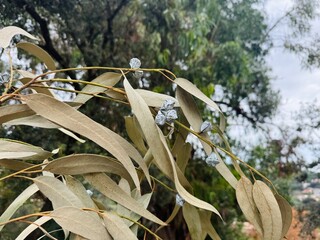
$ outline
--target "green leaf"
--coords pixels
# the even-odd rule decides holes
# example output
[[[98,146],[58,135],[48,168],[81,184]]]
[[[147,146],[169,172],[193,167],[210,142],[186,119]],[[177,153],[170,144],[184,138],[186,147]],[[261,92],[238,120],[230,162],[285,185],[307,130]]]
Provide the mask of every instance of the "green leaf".
[[[7,208],[2,214],[0,217],[0,223],[8,221],[19,208],[34,194],[39,190],[37,186],[34,183],[27,188],[17,197],[15,199]],[[2,230],[5,225],[1,225],[3,226],[0,226],[0,231]]]
[[[292,209],[290,205],[285,198],[278,194],[276,194],[275,197],[279,205],[279,206],[281,213],[283,226],[282,229],[282,237],[284,237],[287,233],[292,223]]]
[[[24,98],[29,107],[38,114],[59,125],[88,138],[96,143],[108,151],[120,161],[128,171],[137,187],[140,188],[140,184],[137,173],[133,164],[127,153],[128,150],[124,149],[123,145],[119,143],[119,139],[123,140],[122,143],[126,141],[120,137],[120,136],[76,110],[68,105],[48,96],[41,94],[33,94],[31,95],[24,96]]]
[[[165,223],[145,209],[143,205],[139,203],[123,190],[109,177],[107,175],[100,173],[95,173],[93,174],[88,174],[84,175],[85,179],[95,188],[107,197],[116,202],[144,217],[156,223],[161,225],[165,225]]]
[[[19,34],[23,35],[30,38],[34,40],[39,40],[24,30],[18,27],[14,26],[9,26],[1,29],[0,30],[0,47],[3,48],[7,48],[10,44],[11,39],[16,35]]]
[[[75,207],[67,206],[69,207],[62,207],[58,208],[51,212],[50,216],[63,228],[69,230],[69,231],[82,236],[91,240],[110,240],[112,239],[106,230],[102,222],[103,221],[98,220],[91,215],[87,212]]]
[[[191,237],[192,240],[202,240],[201,237],[202,234],[201,221],[199,214],[199,210],[197,209],[193,206],[187,203],[184,203],[183,208],[182,206],[183,216],[187,224]]]
[[[56,68],[55,63],[51,56],[44,50],[40,47],[32,43],[25,42],[21,42],[16,45],[16,46],[21,49],[22,49],[41,60],[46,65],[49,70],[55,70]]]
[[[114,240],[138,240],[138,239],[131,230],[128,226],[121,218],[116,215],[111,213],[112,212],[108,212],[103,214],[103,217],[105,225],[109,233],[110,233]]]
[[[70,175],[76,175],[89,173],[104,172],[113,173],[118,175],[126,179],[130,182],[132,179],[128,172],[116,159],[106,156],[97,155],[91,154],[72,154],[74,155],[65,156],[51,161],[45,166],[44,170],[57,174]]]
[[[38,186],[39,190],[51,201],[54,209],[55,209],[66,206],[70,206],[79,207],[79,208],[84,207],[84,205],[76,195],[63,183],[57,179],[53,177],[43,176],[38,177],[33,179],[34,183]]]
[[[254,202],[252,193],[253,189],[253,186],[251,182],[248,178],[244,177],[242,177],[238,182],[236,190],[236,197],[239,205],[241,209],[248,221],[252,223],[255,227],[258,233],[262,236],[263,231],[262,229],[262,225],[260,213],[259,213],[255,203]]]
[[[260,213],[261,217],[262,224],[263,230],[263,239],[278,240],[282,239],[282,218],[280,209],[278,204],[272,192],[269,188],[263,181],[257,180],[253,186],[253,198],[256,205]]]
[[[0,138],[0,159],[11,159],[32,160],[43,160],[48,158],[53,155],[51,152],[46,151],[39,147],[34,146],[26,143],[9,139]]]

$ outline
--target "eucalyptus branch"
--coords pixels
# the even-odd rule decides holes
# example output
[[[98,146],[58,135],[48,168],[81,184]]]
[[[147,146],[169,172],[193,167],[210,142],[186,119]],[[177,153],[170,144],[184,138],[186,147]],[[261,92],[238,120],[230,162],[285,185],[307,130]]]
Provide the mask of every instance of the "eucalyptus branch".
[[[114,87],[101,84],[87,81],[81,80],[69,79],[55,78],[51,78],[53,79],[49,79],[39,80],[34,83],[51,82],[61,82],[70,83],[68,82],[76,83],[80,83],[82,84],[95,86],[104,88],[110,90],[111,90],[118,93],[125,95],[125,92],[120,90],[120,89]],[[80,90],[79,92],[81,92]]]
[[[35,165],[29,167],[16,172],[8,175],[4,177],[0,178],[0,181],[2,181],[8,178],[13,177],[14,177],[19,174],[29,172],[27,171],[38,167],[39,167],[49,164],[47,163],[43,163]]]
[[[42,212],[30,214],[19,217],[3,222],[0,223],[0,226],[15,222],[24,220],[28,218],[35,217],[39,217],[48,216],[50,213],[50,211],[45,211],[47,212]]]
[[[109,97],[98,95],[100,93],[92,93],[84,92],[76,90],[69,89],[57,87],[46,86],[42,85],[35,85],[35,84],[31,86],[42,88],[50,89],[55,90],[68,92],[81,94],[88,95],[95,97],[101,98],[106,100],[110,100],[116,102],[117,102],[128,105],[128,103],[120,100]],[[22,98],[23,100],[23,97]]]
[[[221,147],[212,143],[213,142],[209,141],[201,136],[199,133],[189,128],[183,124],[177,121],[174,122],[191,133],[212,147],[218,149],[226,154],[234,160],[238,161],[245,165],[248,168],[264,179],[270,184],[271,184],[275,191],[277,192],[276,188],[275,187],[271,181],[265,176],[257,170],[256,169],[252,167],[244,161],[237,157],[235,155]]]

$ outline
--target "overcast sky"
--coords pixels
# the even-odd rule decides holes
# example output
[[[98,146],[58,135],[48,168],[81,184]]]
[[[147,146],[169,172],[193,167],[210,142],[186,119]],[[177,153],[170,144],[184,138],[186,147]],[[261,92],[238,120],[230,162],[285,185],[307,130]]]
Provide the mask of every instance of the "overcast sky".
[[[302,103],[311,102],[317,99],[320,104],[320,69],[307,70],[302,67],[301,62],[298,56],[275,46],[270,53],[267,59],[269,65],[272,69],[272,74],[274,77],[273,86],[275,90],[280,90],[282,98],[280,109],[281,113],[289,117],[291,111],[297,111]],[[287,11],[292,5],[292,0],[267,0],[266,8],[269,18],[269,24],[273,23]],[[273,31],[273,38],[279,38],[288,30],[283,26]],[[312,23],[312,33],[320,32],[320,20],[318,19]]]

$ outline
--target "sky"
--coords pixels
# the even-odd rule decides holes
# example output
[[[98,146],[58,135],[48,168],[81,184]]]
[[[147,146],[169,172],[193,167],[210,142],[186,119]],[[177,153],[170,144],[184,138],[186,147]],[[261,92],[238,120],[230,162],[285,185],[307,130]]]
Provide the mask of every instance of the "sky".
[[[320,108],[320,68],[309,69],[303,68],[300,57],[280,47],[275,47],[270,52],[267,58],[267,63],[271,69],[271,73],[273,77],[272,85],[275,90],[279,90],[282,98],[277,116],[274,120],[277,123],[294,124],[294,120],[292,118],[293,112],[298,112],[302,105],[315,102]],[[265,8],[268,15],[268,22],[270,26],[292,6],[293,2],[292,0],[268,0],[266,3]],[[288,28],[283,24],[272,33],[273,39],[279,39],[284,36],[284,34],[288,32]],[[320,19],[316,19],[312,24],[311,34],[320,34]],[[301,153],[305,156],[307,162],[310,162],[314,157],[313,152],[307,149],[300,149]],[[320,172],[320,165],[311,170],[318,172]],[[306,37],[306,43],[308,40]]]
[[[315,69],[309,70],[302,67],[301,60],[297,55],[281,48],[274,47],[267,58],[267,61],[272,70],[272,75],[274,79],[272,83],[274,89],[280,91],[282,98],[280,108],[280,114],[290,117],[291,112],[299,110],[301,103],[312,102],[316,100],[320,103],[320,69]],[[269,18],[268,21],[272,24],[288,10],[292,4],[293,0],[268,0],[265,6]],[[272,38],[280,38],[287,30],[285,26],[281,26],[272,33]],[[320,33],[320,18],[312,23],[312,34]]]

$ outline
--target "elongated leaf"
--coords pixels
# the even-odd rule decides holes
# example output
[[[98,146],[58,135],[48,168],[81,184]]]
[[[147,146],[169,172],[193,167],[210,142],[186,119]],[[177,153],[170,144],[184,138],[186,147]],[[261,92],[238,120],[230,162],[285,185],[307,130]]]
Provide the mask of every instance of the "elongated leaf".
[[[39,190],[51,201],[54,209],[55,209],[66,206],[70,206],[79,207],[79,208],[84,207],[84,205],[80,200],[67,186],[57,179],[53,177],[43,176],[41,176],[34,179],[33,178],[34,183],[38,186]]]
[[[45,171],[49,171],[56,174],[71,175],[85,174],[87,173],[104,172],[113,173],[118,175],[126,179],[130,182],[132,180],[129,174],[125,168],[115,159],[110,157],[98,155],[90,154],[75,154],[56,159],[48,163],[44,169]]]
[[[107,229],[109,233],[110,233],[114,240],[138,240],[138,239],[131,230],[125,222],[119,217],[118,216],[108,212],[104,214],[103,213],[104,222]]]
[[[210,218],[211,218],[211,212],[205,211],[199,211],[200,218],[201,222],[202,229],[204,234],[202,234],[203,239],[205,238],[207,234],[214,240],[221,240],[221,239],[216,231],[212,225]]]
[[[46,119],[41,116],[37,115],[33,115],[29,116],[20,118],[14,119],[3,124],[5,126],[23,125],[28,126],[44,128],[51,129],[55,129],[61,127],[56,124]]]
[[[30,108],[40,115],[66,128],[90,139],[108,151],[120,161],[128,171],[137,187],[140,188],[140,185],[137,173],[133,164],[127,152],[119,142],[115,138],[119,139],[121,137],[108,129],[97,123],[88,117],[69,106],[51,97],[41,94],[32,94],[24,97],[26,102]]]
[[[279,205],[281,213],[283,226],[282,229],[282,237],[284,237],[287,233],[292,223],[292,209],[290,205],[288,202],[286,202],[288,201],[278,194],[276,194],[275,197]]]
[[[8,221],[19,208],[34,194],[39,190],[37,186],[34,183],[27,188],[17,197],[15,199],[9,206],[5,211],[0,217],[0,223]],[[0,231],[2,230],[5,225],[1,225],[3,226],[0,226]]]
[[[39,147],[34,146],[29,144],[9,139],[6,139],[0,138],[0,159],[18,159],[39,160],[43,160],[53,155],[51,152],[46,151]]]
[[[180,196],[187,202],[197,207],[206,209],[214,212],[220,216],[219,212],[211,205],[197,198],[192,195],[181,185],[180,181],[184,175],[180,172],[179,178],[175,162],[170,151],[167,146],[166,141],[162,133],[155,123],[151,113],[147,105],[139,94],[132,88],[127,79],[124,80],[124,85],[131,107],[137,118],[153,155],[155,160],[161,171],[174,181],[177,190]]]
[[[93,217],[87,212],[75,207],[67,206],[69,207],[62,207],[58,208],[51,212],[50,216],[63,228],[69,230],[69,231],[82,236],[89,239],[94,240],[111,240],[110,236],[107,232],[101,221]]]
[[[105,73],[104,73],[93,80],[90,82],[94,83],[107,86],[113,86],[117,83],[118,83],[121,78],[122,75],[118,73],[111,72],[107,72]],[[109,90],[101,86],[87,85],[82,89],[82,92],[91,93],[96,93],[96,94],[107,91]],[[75,102],[84,103],[91,99],[92,97],[91,95],[83,94],[79,93],[74,100]]]
[[[125,117],[125,125],[127,133],[131,140],[140,152],[144,154],[147,152],[147,149],[144,142],[143,136],[141,132],[141,129],[136,120],[134,117]]]
[[[51,56],[44,50],[40,47],[32,43],[26,42],[21,42],[16,45],[19,48],[24,50],[30,54],[36,57],[44,63],[46,63],[45,64],[49,70],[55,70],[56,68],[55,63]]]
[[[236,197],[239,205],[241,209],[248,221],[249,221],[253,224],[260,235],[262,236],[263,231],[262,230],[262,224],[260,214],[253,199],[253,193],[252,195],[253,187],[253,186],[251,182],[248,178],[244,177],[242,177],[238,182],[236,190]]]
[[[96,206],[91,198],[88,194],[85,188],[80,181],[70,176],[65,176],[66,182],[67,187],[78,197],[83,204],[83,206],[87,208],[96,209]],[[90,212],[97,216],[99,216],[94,212]]]
[[[0,30],[0,47],[5,48],[7,48],[10,44],[10,42],[14,35],[20,34],[32,39],[37,40],[39,40],[24,30],[18,27],[14,26],[7,26],[9,27],[5,27],[1,29]]]
[[[29,233],[31,233],[45,223],[51,220],[52,218],[47,216],[43,216],[35,221],[34,224],[31,224],[21,232],[15,240],[23,240],[31,234]]]
[[[191,237],[192,240],[202,240],[201,237],[202,233],[201,222],[199,214],[199,210],[198,210],[193,206],[187,203],[184,203],[183,208],[182,206],[183,216],[187,224]]]
[[[209,98],[197,88],[194,84],[187,80],[182,78],[178,78],[174,80],[174,84],[175,83],[180,87],[190,94],[191,94],[205,103],[212,108],[220,113],[220,127],[221,131],[224,131],[225,127],[225,119],[223,115],[223,114],[218,106],[214,101]]]
[[[282,218],[280,209],[278,204],[272,192],[269,188],[263,181],[257,180],[253,186],[253,198],[256,205],[260,213],[262,222],[263,232],[263,239],[278,240],[282,238]]]
[[[9,105],[0,107],[0,124],[2,124],[14,119],[30,116],[35,114],[35,112],[30,109],[27,105],[23,104],[19,104],[15,105]]]
[[[198,109],[192,97],[189,93],[178,86],[176,90],[176,96],[180,104],[180,106],[186,118],[190,124],[192,128],[196,131],[200,131],[200,126],[201,126],[203,122],[198,110]],[[226,165],[221,159],[220,163],[216,165],[216,169],[233,188],[236,188],[237,182],[237,180]],[[206,143],[202,141],[201,142],[203,146],[204,150],[208,156],[212,153],[212,148]],[[207,133],[202,133],[202,137],[206,138],[205,139],[210,141],[210,139]],[[220,157],[219,155],[218,158]]]
[[[179,153],[177,155],[177,159],[176,161],[179,168],[181,169],[182,173],[184,173],[186,167],[191,156],[192,146],[190,143],[184,143],[181,148]]]
[[[111,178],[104,174],[98,173],[93,173],[95,174],[90,174],[84,175],[85,179],[95,188],[107,197],[116,202],[144,217],[152,221],[161,225],[165,225],[165,223],[145,209],[143,205],[139,203],[119,187]]]
[[[34,166],[34,164],[27,163],[23,161],[20,161],[12,159],[0,159],[0,166],[2,166],[9,169],[18,171],[26,168]],[[33,170],[40,170],[41,168],[39,167],[37,168],[33,168]]]
[[[142,89],[136,89],[136,91],[144,100],[147,104],[148,106],[153,107],[161,107],[164,102],[164,101],[169,99],[173,101],[174,103],[174,107],[179,107],[179,102],[173,97],[163,94],[157,93],[155,92]]]

